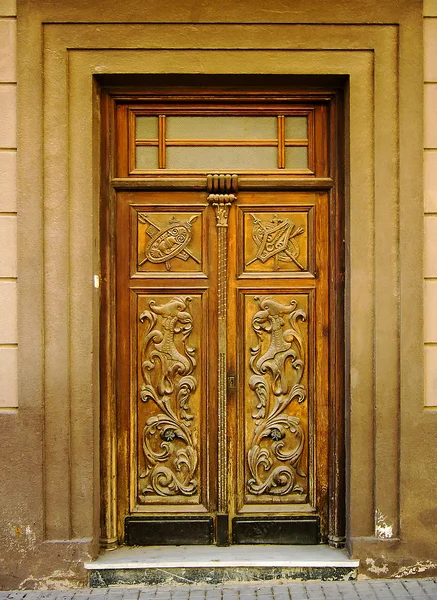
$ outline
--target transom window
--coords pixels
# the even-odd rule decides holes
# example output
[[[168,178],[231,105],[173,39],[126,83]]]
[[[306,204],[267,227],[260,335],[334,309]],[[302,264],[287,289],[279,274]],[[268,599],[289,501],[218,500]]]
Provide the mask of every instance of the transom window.
[[[306,114],[257,116],[247,115],[201,115],[144,114],[142,111],[132,110],[130,120],[130,172],[140,174],[148,170],[195,171],[252,171],[284,169],[309,174],[313,171],[311,163],[311,137],[309,133],[312,124],[311,113]]]
[[[195,97],[188,87],[175,95],[160,95],[157,89],[141,92],[133,103],[129,98],[118,99],[116,105],[115,135],[118,141],[115,171],[120,178],[175,179],[204,176],[210,173],[233,173],[251,178],[262,178],[266,183],[283,177],[312,178],[329,177],[329,168],[326,96],[316,89],[312,98],[302,98],[301,94],[286,93],[282,96],[269,91],[261,94],[250,89],[241,96],[225,88],[221,92],[207,91]]]

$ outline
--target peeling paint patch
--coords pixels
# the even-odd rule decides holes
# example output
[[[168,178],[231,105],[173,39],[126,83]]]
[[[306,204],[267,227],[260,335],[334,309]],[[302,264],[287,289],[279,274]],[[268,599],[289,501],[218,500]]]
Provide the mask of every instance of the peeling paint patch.
[[[17,550],[23,557],[30,551],[34,551],[37,544],[37,535],[29,524],[23,524],[21,521],[16,523],[9,523],[8,528],[10,532],[10,537],[9,535],[8,540],[3,543],[7,544],[10,550]]]
[[[350,371],[350,381],[351,387],[352,389],[356,389],[358,387],[359,383],[359,370],[353,367],[352,367]]]
[[[388,524],[386,521],[387,519],[385,515],[384,515],[377,509],[375,512],[375,534],[377,538],[384,539],[391,539],[393,536],[393,526]]]
[[[67,571],[62,571],[58,570],[53,572],[50,576],[39,578],[37,578],[32,575],[21,583],[18,587],[19,590],[25,590],[29,589],[36,590],[60,590],[72,588],[76,588],[78,585],[76,572],[71,569]]]
[[[367,568],[369,572],[379,575],[386,574],[388,574],[389,570],[388,564],[384,564],[380,567],[375,564],[375,559],[371,558],[367,558],[366,561]]]
[[[407,577],[413,575],[417,575],[418,573],[422,573],[428,570],[437,568],[437,563],[433,563],[433,562],[429,560],[427,561],[419,561],[414,565],[401,567],[393,576],[393,578],[402,578]]]

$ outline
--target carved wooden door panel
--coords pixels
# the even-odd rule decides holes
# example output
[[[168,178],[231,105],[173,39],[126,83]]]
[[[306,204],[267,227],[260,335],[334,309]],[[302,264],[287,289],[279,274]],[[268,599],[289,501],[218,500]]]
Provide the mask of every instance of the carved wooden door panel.
[[[126,399],[123,408],[126,412],[118,439],[129,448],[127,469],[129,496],[124,507],[127,543],[181,543],[186,536],[200,543],[211,542],[213,535],[213,510],[216,503],[215,483],[217,439],[211,432],[217,431],[217,376],[213,365],[217,363],[216,341],[217,337],[216,299],[217,293],[217,272],[214,265],[217,243],[214,234],[214,216],[207,202],[205,193],[167,192],[137,193],[119,193],[117,207],[117,294],[118,326],[121,333],[118,354],[120,372],[118,396]]]
[[[328,195],[320,192],[247,192],[238,194],[238,201],[230,218],[228,337],[230,364],[235,365],[236,385],[228,404],[235,407],[230,416],[232,430],[230,452],[234,459],[232,540],[241,543],[315,543],[327,533],[328,456],[327,449],[328,400],[327,396],[328,366]]]
[[[129,496],[124,508],[126,540],[128,544],[187,543],[317,543],[327,528],[327,494],[328,264],[328,198],[325,192],[242,192],[235,194],[153,191],[119,193],[117,207],[117,276],[119,397],[125,399],[118,443],[129,447],[126,473]]]
[[[202,90],[169,87],[128,95],[116,89],[103,105],[108,131],[114,124],[112,158],[107,163],[108,187],[103,189],[102,232],[102,354],[107,358],[102,363],[102,538],[105,544],[139,544],[319,543],[342,544],[344,537],[344,383],[342,367],[344,344],[342,324],[343,298],[343,214],[338,183],[338,107],[341,100],[337,90],[236,90],[232,88]]]

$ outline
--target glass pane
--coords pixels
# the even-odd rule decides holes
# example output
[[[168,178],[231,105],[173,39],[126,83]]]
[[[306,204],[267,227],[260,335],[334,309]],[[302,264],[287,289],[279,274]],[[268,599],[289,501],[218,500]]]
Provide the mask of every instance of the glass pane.
[[[166,135],[167,139],[271,139],[277,139],[277,117],[246,117],[242,116],[234,117],[177,117],[173,116],[166,119]]]
[[[307,128],[307,116],[297,116],[295,117],[285,117],[285,139],[307,139],[308,135]]]
[[[263,169],[277,169],[277,147],[245,147],[167,147],[167,169],[191,169],[216,171],[227,171],[232,172],[236,170]]]
[[[146,116],[136,116],[136,139],[158,139],[158,118],[153,116],[152,117]]]
[[[136,146],[136,169],[158,169],[158,146]]]
[[[288,169],[308,169],[308,147],[285,147],[285,167]]]

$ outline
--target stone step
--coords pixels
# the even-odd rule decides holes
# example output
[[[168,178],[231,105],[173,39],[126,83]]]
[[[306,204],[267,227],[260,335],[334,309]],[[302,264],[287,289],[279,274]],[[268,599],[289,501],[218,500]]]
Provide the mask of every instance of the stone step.
[[[187,584],[215,584],[227,582],[258,581],[266,581],[282,579],[308,580],[354,580],[357,576],[359,561],[349,558],[345,550],[331,548],[325,545],[305,546],[271,545],[237,545],[224,548],[213,546],[187,546],[121,547],[111,551],[104,551],[96,560],[84,564],[89,573],[91,587],[102,587],[126,585]]]

